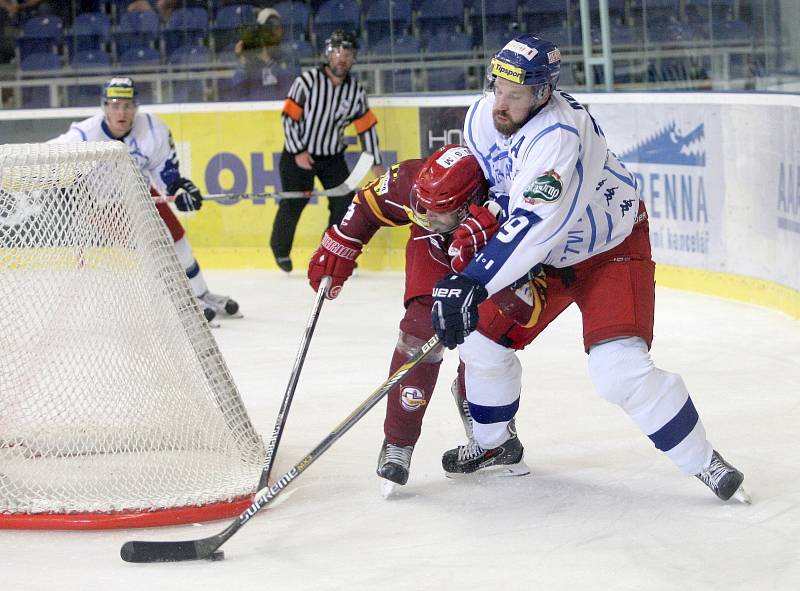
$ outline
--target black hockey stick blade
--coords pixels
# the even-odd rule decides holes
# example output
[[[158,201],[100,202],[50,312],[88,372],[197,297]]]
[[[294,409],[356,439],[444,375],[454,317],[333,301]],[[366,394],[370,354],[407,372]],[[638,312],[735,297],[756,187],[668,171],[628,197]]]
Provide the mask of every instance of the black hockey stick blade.
[[[364,416],[432,351],[439,345],[439,338],[434,336],[424,344],[365,400],[360,404],[313,449],[272,485],[257,492],[251,505],[247,508],[221,532],[213,536],[197,540],[175,541],[130,541],[123,544],[120,553],[122,559],[127,562],[141,563],[150,562],[171,562],[213,558],[218,549],[256,514],[276,497]]]
[[[224,539],[220,540],[218,534],[211,537],[199,540],[168,542],[150,542],[128,541],[123,544],[120,551],[120,556],[124,561],[134,563],[168,562],[185,561],[211,558]]]

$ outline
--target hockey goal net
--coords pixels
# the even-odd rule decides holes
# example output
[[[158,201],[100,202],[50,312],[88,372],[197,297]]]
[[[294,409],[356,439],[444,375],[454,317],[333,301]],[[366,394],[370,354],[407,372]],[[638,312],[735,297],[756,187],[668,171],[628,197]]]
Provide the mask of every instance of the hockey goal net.
[[[226,365],[193,296],[166,229],[124,145],[118,142],[69,144],[0,145],[0,477],[0,528],[98,528],[160,525],[217,519],[237,514],[248,505],[259,478],[264,451]]]

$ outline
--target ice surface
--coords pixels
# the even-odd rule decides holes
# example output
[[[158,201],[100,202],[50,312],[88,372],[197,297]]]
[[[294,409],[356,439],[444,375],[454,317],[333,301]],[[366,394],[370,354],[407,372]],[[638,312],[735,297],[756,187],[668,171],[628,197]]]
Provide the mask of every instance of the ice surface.
[[[341,439],[266,510],[224,545],[226,561],[132,565],[119,559],[120,544],[129,539],[170,540],[206,536],[221,530],[227,522],[171,528],[101,532],[41,532],[1,531],[0,586],[3,590],[230,590],[247,588],[271,590],[564,589],[616,590],[667,589],[800,589],[800,489],[796,475],[800,452],[800,323],[778,312],[723,300],[658,288],[654,356],[657,366],[683,375],[714,446],[745,474],[753,505],[720,503],[697,479],[682,476],[619,409],[597,398],[588,379],[577,311],[569,310],[523,353],[524,385],[517,425],[533,475],[514,479],[447,481],[440,468],[440,452],[463,441],[463,430],[448,390],[457,356],[449,352],[414,455],[410,480],[390,500],[383,500],[374,470],[382,435],[384,402]],[[325,303],[304,367],[273,472],[274,479],[295,464],[386,378],[402,308],[402,276],[364,273],[350,280],[337,300]],[[288,277],[276,272],[207,272],[211,289],[238,299],[246,318],[225,321],[214,332],[257,428],[269,439],[314,296],[301,273]]]

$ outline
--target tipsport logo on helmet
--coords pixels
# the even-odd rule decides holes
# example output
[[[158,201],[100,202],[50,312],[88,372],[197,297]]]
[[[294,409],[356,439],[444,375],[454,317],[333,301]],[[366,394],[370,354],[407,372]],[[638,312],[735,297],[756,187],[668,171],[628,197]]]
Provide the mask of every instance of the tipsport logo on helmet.
[[[505,79],[518,84],[524,84],[525,72],[522,68],[508,64],[498,60],[496,58],[491,61],[491,71],[492,75]]]
[[[464,147],[450,148],[438,158],[437,157],[436,163],[443,168],[449,168],[465,157],[470,156],[470,153],[468,149]]]

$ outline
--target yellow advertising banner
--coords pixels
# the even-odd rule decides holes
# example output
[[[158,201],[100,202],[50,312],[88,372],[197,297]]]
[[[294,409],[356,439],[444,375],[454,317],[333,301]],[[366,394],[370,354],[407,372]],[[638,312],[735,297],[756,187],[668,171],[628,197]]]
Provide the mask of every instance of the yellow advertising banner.
[[[276,191],[280,188],[278,165],[284,139],[280,111],[274,109],[160,114],[172,131],[183,171],[206,194],[233,193],[260,193]],[[269,248],[269,238],[276,210],[274,198],[225,204],[206,201],[201,211],[180,216],[196,254],[204,268],[277,268]],[[419,107],[372,107],[377,118],[380,147],[387,165],[406,159],[420,157]],[[380,230],[359,259],[359,267],[371,270],[403,270],[403,251],[408,235],[407,228],[391,229]],[[292,254],[296,269],[302,270],[328,224],[327,198],[321,197],[311,201],[304,211],[297,229]],[[353,126],[346,129],[347,156],[351,166],[362,149]],[[370,180],[369,174],[363,182]]]

